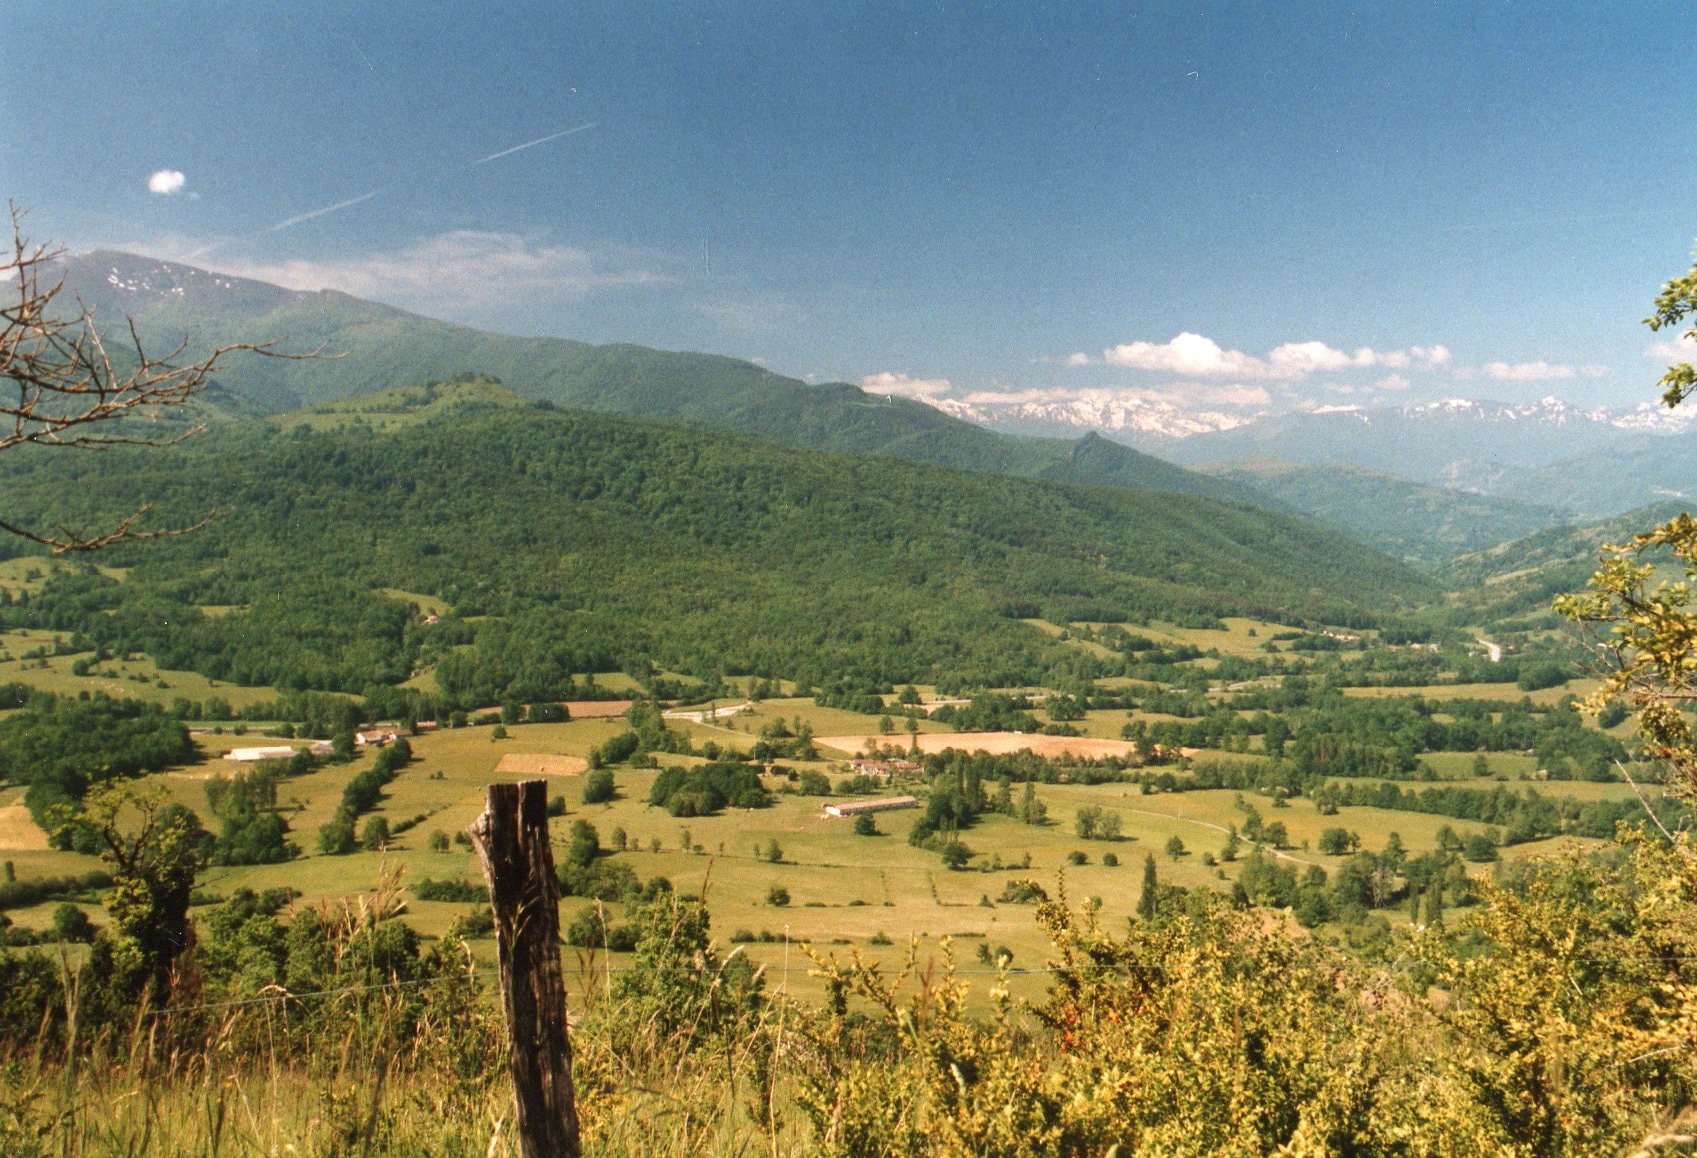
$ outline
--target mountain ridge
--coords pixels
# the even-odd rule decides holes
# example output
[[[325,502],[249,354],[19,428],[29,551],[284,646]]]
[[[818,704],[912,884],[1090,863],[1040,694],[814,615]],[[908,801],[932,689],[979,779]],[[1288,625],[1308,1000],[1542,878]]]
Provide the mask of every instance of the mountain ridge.
[[[593,345],[569,339],[502,335],[428,318],[333,291],[298,291],[164,261],[107,250],[65,258],[66,285],[103,320],[132,316],[146,341],[171,345],[186,338],[194,349],[232,341],[269,342],[293,350],[321,348],[347,356],[339,360],[246,359],[221,371],[219,383],[261,412],[281,413],[355,394],[471,373],[494,377],[524,397],[568,407],[661,418],[756,435],[814,449],[888,456],[1024,477],[1046,477],[1073,483],[1192,493],[1250,505],[1273,505],[1258,492],[1187,470],[1128,447],[1092,445],[1079,454],[1070,440],[1006,437],[901,396],[872,394],[845,382],[813,386],[728,356],[659,350],[628,343]]]

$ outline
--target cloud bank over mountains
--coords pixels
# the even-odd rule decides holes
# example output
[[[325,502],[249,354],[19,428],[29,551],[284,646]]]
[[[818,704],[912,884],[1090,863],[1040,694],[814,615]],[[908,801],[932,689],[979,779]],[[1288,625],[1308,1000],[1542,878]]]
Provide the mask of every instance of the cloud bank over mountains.
[[[1543,358],[1520,361],[1494,359],[1478,364],[1462,363],[1447,344],[1434,342],[1389,348],[1335,345],[1319,339],[1288,340],[1256,355],[1193,331],[1183,331],[1164,341],[1137,339],[1035,362],[1060,369],[1041,385],[1002,383],[986,388],[956,388],[947,377],[917,377],[901,371],[865,375],[860,382],[866,390],[914,397],[960,416],[981,420],[998,416],[1123,430],[1128,425],[1179,436],[1202,429],[1221,429],[1272,413],[1314,411],[1451,396],[1457,382],[1485,381],[1512,395],[1532,384],[1607,376],[1609,367]]]
[[[1415,364],[1442,366],[1449,364],[1452,355],[1445,346],[1414,346],[1404,350],[1378,351],[1363,346],[1350,353],[1317,340],[1285,343],[1273,348],[1264,358],[1221,347],[1216,341],[1199,334],[1184,331],[1166,343],[1135,341],[1106,348],[1100,356],[1101,364],[1191,376],[1225,376],[1256,379],[1301,380],[1315,373],[1375,367],[1405,368]],[[1067,366],[1091,365],[1097,359],[1077,352],[1066,359]]]

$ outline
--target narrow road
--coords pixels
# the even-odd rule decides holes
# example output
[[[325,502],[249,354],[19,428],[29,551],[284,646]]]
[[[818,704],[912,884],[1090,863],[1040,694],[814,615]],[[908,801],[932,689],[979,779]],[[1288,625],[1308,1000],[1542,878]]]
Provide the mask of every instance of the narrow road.
[[[1124,808],[1123,811],[1145,816],[1161,818],[1204,827],[1229,836],[1230,831],[1228,827],[1179,815],[1133,808]],[[1240,833],[1239,838],[1244,843],[1270,853],[1276,858],[1311,866],[1325,867],[1315,862],[1272,848],[1264,844],[1251,840]]]

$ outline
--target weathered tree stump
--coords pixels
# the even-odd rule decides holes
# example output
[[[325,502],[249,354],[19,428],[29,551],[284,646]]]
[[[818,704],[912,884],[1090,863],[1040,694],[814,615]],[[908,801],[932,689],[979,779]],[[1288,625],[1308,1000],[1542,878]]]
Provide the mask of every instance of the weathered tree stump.
[[[514,1088],[516,1132],[524,1158],[576,1158],[581,1154],[567,1023],[565,993],[558,946],[558,887],[548,832],[546,780],[489,785],[485,810],[468,829],[488,880],[496,936],[500,988],[509,1041],[509,1067]]]

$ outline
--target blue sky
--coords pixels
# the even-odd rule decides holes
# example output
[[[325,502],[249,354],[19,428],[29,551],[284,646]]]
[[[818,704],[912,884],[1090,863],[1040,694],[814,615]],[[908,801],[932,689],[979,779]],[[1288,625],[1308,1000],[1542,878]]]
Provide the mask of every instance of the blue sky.
[[[1685,109],[1697,39],[1696,5],[989,5],[106,3],[12,0],[0,12],[0,192],[28,209],[30,233],[80,249],[113,245],[310,289],[328,286],[489,329],[732,353],[792,375],[962,398],[1128,395],[1200,407],[1378,404],[1459,395],[1517,400],[1547,395],[1624,406],[1653,399],[1658,339],[1639,324],[1659,283],[1686,268],[1697,233],[1697,139]]]

